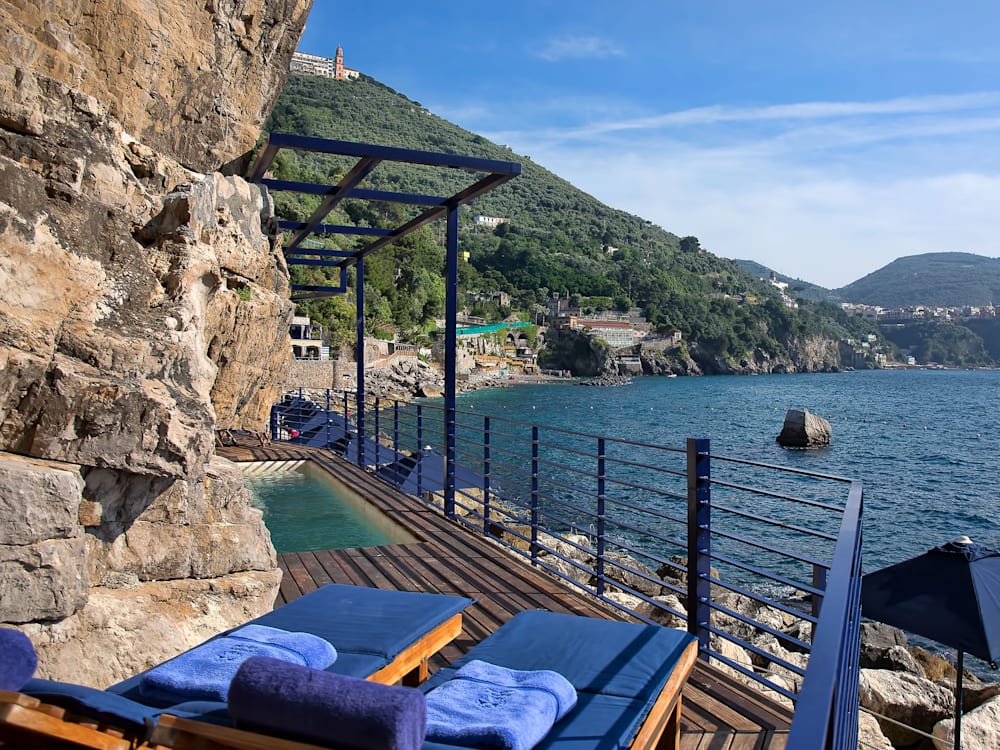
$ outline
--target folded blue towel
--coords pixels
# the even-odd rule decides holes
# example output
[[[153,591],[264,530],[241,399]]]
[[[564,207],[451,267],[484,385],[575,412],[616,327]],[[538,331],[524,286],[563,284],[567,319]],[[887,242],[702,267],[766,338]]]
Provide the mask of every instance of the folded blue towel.
[[[280,660],[323,670],[332,664],[337,656],[335,648],[325,640],[309,633],[291,632],[260,625],[247,625],[225,635],[202,644],[146,672],[139,683],[139,692],[144,698],[163,703],[176,703],[195,700],[225,701],[230,684],[240,665],[251,656],[267,656]]]
[[[424,740],[426,723],[425,698],[421,692],[413,688],[385,685],[356,678],[312,669],[263,657],[254,657],[245,662],[234,677],[229,693],[229,712],[237,726],[309,742],[358,750],[419,750]]]
[[[25,634],[18,630],[11,628],[0,628],[0,690],[19,691],[26,682],[31,679],[37,666],[37,656],[31,641]]]
[[[549,670],[514,670],[473,659],[456,671],[453,677],[427,693],[427,739],[470,747],[495,747],[507,750],[528,750],[542,740],[555,723],[575,706],[578,697],[573,685],[560,674]]]

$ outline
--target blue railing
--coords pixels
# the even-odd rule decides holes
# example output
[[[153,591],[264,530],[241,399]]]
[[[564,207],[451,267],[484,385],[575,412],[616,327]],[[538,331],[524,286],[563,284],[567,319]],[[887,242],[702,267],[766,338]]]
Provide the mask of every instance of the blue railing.
[[[353,393],[300,392],[287,395],[272,411],[272,437],[336,450],[385,479],[435,505],[450,519],[486,536],[559,579],[643,621],[685,627],[698,638],[700,657],[796,705],[788,747],[797,750],[840,749],[857,745],[862,489],[857,481],[713,454],[708,439],[690,439],[682,449],[543,426],[435,405],[371,399],[360,406]]]

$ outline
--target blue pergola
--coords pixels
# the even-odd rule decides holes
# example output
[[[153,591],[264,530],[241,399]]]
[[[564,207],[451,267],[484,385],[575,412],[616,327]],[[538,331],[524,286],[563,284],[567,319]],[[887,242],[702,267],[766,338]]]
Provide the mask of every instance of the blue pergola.
[[[269,189],[321,197],[319,205],[305,222],[279,221],[277,226],[291,237],[282,247],[287,264],[336,268],[340,270],[340,286],[292,285],[292,301],[344,294],[347,290],[347,268],[356,267],[357,400],[356,413],[359,435],[364,435],[365,394],[364,379],[364,258],[436,219],[446,217],[445,401],[446,503],[453,501],[455,462],[456,354],[458,268],[458,207],[520,175],[520,163],[287,134],[271,133],[248,173],[248,179]],[[447,197],[377,190],[360,187],[364,180],[383,162],[415,165],[468,172],[472,178],[466,187]],[[278,152],[283,149],[339,156],[357,160],[337,185],[331,185],[271,179],[265,176]],[[404,204],[424,209],[413,218],[394,228],[364,227],[323,223],[327,216],[345,199]],[[332,235],[371,237],[371,241],[355,250],[341,250],[309,247],[303,244],[311,235]],[[363,464],[363,455],[359,455],[359,464]]]

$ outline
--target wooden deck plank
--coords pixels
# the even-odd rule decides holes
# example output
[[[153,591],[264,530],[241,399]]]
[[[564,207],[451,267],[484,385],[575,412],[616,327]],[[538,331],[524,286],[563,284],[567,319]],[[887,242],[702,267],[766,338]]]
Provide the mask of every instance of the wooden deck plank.
[[[219,448],[219,454],[236,461],[312,459],[407,529],[420,541],[369,548],[279,554],[279,565],[284,572],[277,603],[287,602],[330,581],[381,588],[464,595],[477,600],[464,612],[462,634],[438,654],[431,664],[433,670],[453,662],[517,613],[526,609],[540,609],[614,619],[625,619],[620,613],[565,583],[530,566],[526,560],[469,531],[464,524],[446,519],[439,511],[327,451],[276,444]],[[784,748],[792,712],[700,660],[684,690],[681,723],[681,750],[778,750]]]

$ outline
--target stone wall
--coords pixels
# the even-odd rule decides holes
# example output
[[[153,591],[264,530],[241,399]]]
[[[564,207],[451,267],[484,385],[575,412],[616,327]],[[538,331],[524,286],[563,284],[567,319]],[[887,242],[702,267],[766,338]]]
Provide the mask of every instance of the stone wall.
[[[5,38],[0,48],[0,591],[0,621],[28,632],[40,654],[39,675],[105,686],[272,607],[280,576],[270,538],[235,465],[215,456],[213,432],[218,426],[261,430],[284,384],[290,357],[288,326],[292,313],[287,269],[269,229],[274,225],[270,200],[254,186],[219,171],[241,161],[284,82],[288,62],[309,9],[309,0],[167,0],[154,4],[130,0],[0,2]]]
[[[336,387],[336,364],[339,360],[293,360],[288,369],[288,376],[285,384],[288,389],[302,388],[315,389],[331,389]]]

